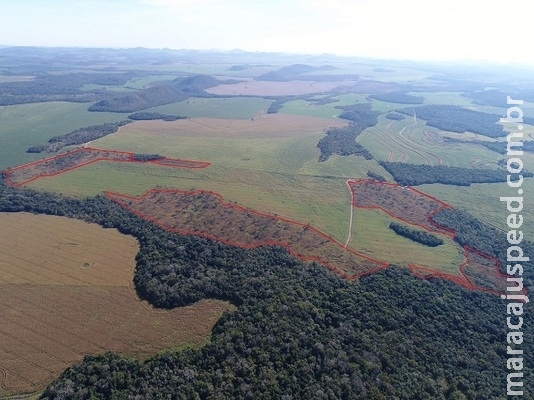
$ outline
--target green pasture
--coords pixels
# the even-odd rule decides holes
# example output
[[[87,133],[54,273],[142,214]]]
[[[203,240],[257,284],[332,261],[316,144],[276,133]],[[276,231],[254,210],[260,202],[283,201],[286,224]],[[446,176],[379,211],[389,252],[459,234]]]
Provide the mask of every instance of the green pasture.
[[[92,113],[87,111],[90,103],[46,102],[20,105],[6,106],[0,107],[0,169],[18,165],[49,156],[51,154],[29,154],[25,152],[28,147],[45,143],[50,137],[65,134],[83,127],[110,122],[115,122],[126,119],[126,115],[114,113]]]
[[[224,118],[249,119],[261,113],[266,113],[273,100],[268,100],[258,97],[235,97],[233,98],[190,98],[181,102],[164,105],[151,108],[144,111],[176,115],[180,115],[193,118],[198,117]]]
[[[354,208],[352,234],[350,243],[351,247],[358,251],[371,257],[397,265],[406,266],[410,264],[432,268],[448,273],[458,275],[460,264],[465,261],[463,249],[451,239],[446,236],[437,234],[445,243],[436,247],[428,247],[396,234],[388,227],[391,222],[398,221],[379,210]]]

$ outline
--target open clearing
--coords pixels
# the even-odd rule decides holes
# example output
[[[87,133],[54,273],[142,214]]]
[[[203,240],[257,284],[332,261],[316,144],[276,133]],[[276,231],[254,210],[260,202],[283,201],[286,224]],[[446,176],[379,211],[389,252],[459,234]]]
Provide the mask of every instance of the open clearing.
[[[339,86],[352,86],[357,82],[349,80],[348,81],[328,82],[302,81],[279,82],[267,81],[253,81],[241,82],[233,84],[223,84],[204,90],[209,93],[220,95],[233,95],[237,96],[241,95],[256,96],[273,96],[298,95],[327,92]]]
[[[352,278],[384,268],[388,265],[369,258],[348,249],[311,226],[223,202],[222,197],[215,193],[203,191],[186,192],[175,190],[161,190],[153,189],[136,198],[108,192],[107,196],[114,201],[142,218],[152,221],[164,229],[184,235],[195,235],[209,238],[228,244],[245,248],[254,248],[266,245],[275,245],[284,247],[293,255],[304,261],[316,261],[346,278]]]
[[[19,213],[0,213],[0,316],[0,396],[34,391],[42,388],[68,366],[81,360],[85,354],[95,354],[109,350],[140,357],[147,357],[163,349],[189,345],[197,346],[206,342],[213,326],[225,310],[232,309],[231,305],[222,301],[205,300],[190,306],[171,310],[157,310],[137,298],[132,282],[138,243],[133,237],[122,235],[115,230],[67,218]]]
[[[457,232],[441,226],[432,220],[432,215],[443,209],[451,206],[416,189],[386,182],[381,182],[366,180],[348,181],[353,196],[352,203],[358,209],[354,211],[355,219],[353,226],[363,225],[368,229],[353,229],[351,242],[356,250],[374,258],[375,254],[381,254],[384,261],[392,263],[405,262],[412,272],[419,276],[426,277],[435,276],[453,281],[469,289],[501,293],[506,292],[506,281],[499,271],[497,259],[466,246],[461,247],[453,241]],[[415,243],[405,238],[394,239],[392,231],[388,229],[389,223],[384,215],[380,215],[378,210],[388,216],[437,235],[445,244],[431,248],[421,245],[422,249],[426,248],[428,253],[415,249],[410,250],[409,242]],[[412,261],[406,261],[407,254]],[[417,262],[412,260],[421,256]],[[384,250],[384,243],[388,244]],[[369,223],[362,222],[367,219]]]

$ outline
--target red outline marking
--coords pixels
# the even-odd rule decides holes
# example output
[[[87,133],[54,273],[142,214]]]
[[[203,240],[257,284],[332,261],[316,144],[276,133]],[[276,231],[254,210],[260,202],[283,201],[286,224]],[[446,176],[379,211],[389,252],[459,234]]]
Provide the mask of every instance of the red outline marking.
[[[164,157],[164,159],[144,161],[138,161],[133,159],[135,153],[131,152],[84,147],[50,157],[6,169],[2,172],[5,177],[6,184],[13,187],[20,187],[41,178],[56,176],[87,165],[102,161],[122,162],[126,162],[144,164],[148,163],[175,168],[204,169],[212,164],[208,162],[169,158]],[[110,153],[119,156],[126,156],[127,159],[115,159],[104,155],[88,161],[51,173],[41,173],[31,178],[21,182],[14,183],[11,177],[12,173],[16,171],[48,162],[59,158],[63,158],[81,152],[91,152]],[[177,165],[180,163],[191,164],[189,165]],[[169,164],[164,162],[169,160]],[[176,162],[176,166],[171,164]]]
[[[463,249],[465,261],[458,266],[460,276],[438,271],[434,269],[413,264],[408,264],[408,267],[413,274],[421,278],[426,279],[436,277],[454,282],[467,289],[482,291],[497,295],[503,293],[476,284],[464,270],[472,261],[472,257],[468,256],[470,252],[474,253],[490,261],[494,266],[494,271],[498,277],[503,278],[509,277],[500,271],[498,259],[488,254],[482,252],[464,244]],[[418,223],[404,219],[391,213],[379,205],[373,206],[361,206],[356,204],[354,197],[354,192],[351,184],[361,183],[386,185],[396,187],[402,187],[399,183],[383,182],[365,179],[358,179],[356,180],[348,180],[347,184],[351,193],[351,198],[352,206],[364,209],[378,209],[391,217],[413,226],[417,226],[431,233],[438,233],[449,237],[454,240],[457,234],[455,230],[446,227],[435,222],[432,218],[436,213],[444,209],[453,208],[452,206],[432,196],[412,187],[408,188],[417,194],[435,202],[440,206],[426,216],[427,221],[440,230],[432,230],[428,227]],[[527,289],[523,287],[522,294],[527,295]],[[417,273],[423,273],[423,275]]]
[[[147,220],[168,231],[185,235],[193,235],[207,238],[222,243],[236,247],[248,249],[252,249],[267,245],[280,246],[284,248],[293,256],[303,261],[315,261],[344,278],[350,281],[387,268],[391,265],[351,249],[346,249],[344,245],[312,226],[297,221],[282,217],[275,216],[238,205],[228,203],[224,202],[222,195],[213,191],[203,190],[195,190],[187,191],[176,189],[150,189],[138,197],[107,191],[104,194],[112,201],[143,219]],[[307,256],[299,254],[291,249],[291,245],[285,242],[268,241],[264,241],[258,244],[250,245],[220,238],[208,233],[184,229],[173,228],[151,216],[137,210],[121,201],[121,199],[129,199],[138,202],[153,193],[176,193],[188,195],[199,194],[208,194],[217,198],[222,207],[236,209],[243,212],[257,215],[262,217],[295,225],[308,229],[319,235],[338,246],[342,250],[378,265],[376,267],[360,273],[349,275],[318,256]]]

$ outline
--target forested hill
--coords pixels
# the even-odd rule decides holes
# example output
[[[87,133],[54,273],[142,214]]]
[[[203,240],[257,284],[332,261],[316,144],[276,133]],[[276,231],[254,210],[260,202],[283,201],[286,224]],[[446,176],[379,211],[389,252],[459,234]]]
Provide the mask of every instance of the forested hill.
[[[292,258],[281,248],[267,246],[254,250],[239,249],[201,238],[171,234],[127,212],[104,197],[72,199],[30,190],[9,188],[0,184],[0,211],[23,211],[75,217],[117,229],[138,238],[140,245],[134,284],[141,297],[160,307],[172,307],[188,304],[202,298],[226,298],[238,306],[237,311],[225,314],[214,329],[211,340],[203,349],[166,352],[143,363],[111,354],[89,357],[70,368],[44,392],[42,399],[69,398],[106,399],[121,398],[163,399],[446,399],[497,399],[506,387],[505,311],[501,299],[494,295],[467,291],[452,283],[435,279],[428,281],[412,277],[406,269],[392,268],[351,283],[316,265],[307,266]],[[526,341],[523,345],[526,366],[534,362],[532,341]],[[525,313],[525,335],[532,335],[532,313]],[[525,388],[532,387],[534,381],[531,369],[525,369]],[[533,398],[526,392],[525,399]]]

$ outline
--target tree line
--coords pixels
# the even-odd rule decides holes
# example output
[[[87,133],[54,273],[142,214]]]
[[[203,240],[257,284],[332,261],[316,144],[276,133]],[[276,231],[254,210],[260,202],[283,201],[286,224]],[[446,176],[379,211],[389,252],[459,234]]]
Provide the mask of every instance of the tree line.
[[[507,182],[508,171],[503,170],[475,169],[437,165],[411,164],[399,162],[389,162],[381,161],[378,163],[393,176],[394,180],[402,185],[411,186],[415,186],[425,184],[439,183],[448,185],[465,186],[469,186],[473,183],[488,183]],[[526,171],[522,172],[524,177],[533,177],[532,173]]]

